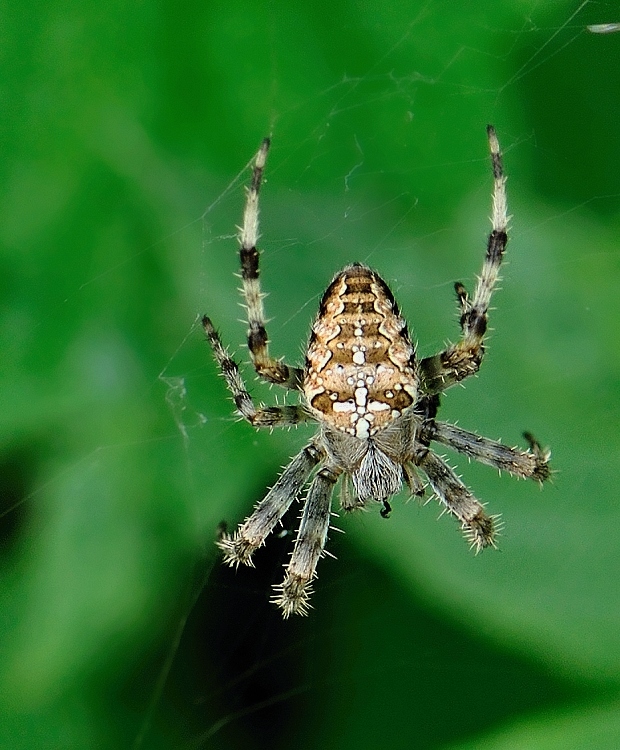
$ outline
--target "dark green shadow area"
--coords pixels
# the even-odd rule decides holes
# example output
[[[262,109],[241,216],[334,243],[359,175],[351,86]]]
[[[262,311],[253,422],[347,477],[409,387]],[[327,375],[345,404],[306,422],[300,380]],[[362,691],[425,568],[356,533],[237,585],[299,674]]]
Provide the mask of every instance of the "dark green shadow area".
[[[389,738],[389,747],[431,750],[489,731],[522,716],[598,697],[600,693],[550,673],[544,666],[472,634],[467,628],[432,611],[422,597],[413,597],[345,541],[339,545],[339,561],[323,564],[310,617],[283,621],[268,600],[271,585],[279,579],[292,542],[291,536],[272,540],[256,555],[256,568],[233,571],[217,564],[188,621],[161,704],[167,710],[176,705],[188,747],[230,748],[379,747]],[[205,706],[218,713],[206,717]]]
[[[28,442],[22,442],[16,441],[11,448],[0,455],[0,548],[4,556],[8,553],[27,521],[29,514],[29,503],[24,501],[33,489],[40,462],[41,447],[35,438]]]

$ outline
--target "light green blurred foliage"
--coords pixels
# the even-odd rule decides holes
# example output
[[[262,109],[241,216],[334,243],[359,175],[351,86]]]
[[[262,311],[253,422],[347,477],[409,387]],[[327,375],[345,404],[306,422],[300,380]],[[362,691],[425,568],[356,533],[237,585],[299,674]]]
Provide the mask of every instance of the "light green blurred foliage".
[[[620,132],[617,127],[620,35],[589,35],[585,25],[617,20],[613,3],[362,3],[317,3],[301,7],[276,3],[54,3],[42,0],[3,8],[0,191],[0,429],[3,544],[1,577],[0,746],[9,748],[346,747],[546,749],[584,747],[606,750],[620,746],[616,693],[620,677],[619,430]],[[213,544],[218,522],[239,523],[310,431],[257,434],[237,420],[197,323],[207,311],[240,359],[246,356],[236,288],[236,241],[250,159],[267,133],[273,138],[262,199],[262,267],[274,353],[298,361],[319,297],[335,270],[356,259],[376,267],[395,291],[425,356],[458,334],[452,282],[472,283],[483,258],[491,185],[484,126],[495,123],[505,152],[512,230],[502,287],[495,297],[488,356],[478,378],[445,396],[441,417],[514,445],[527,428],[553,449],[554,481],[543,490],[453,457],[469,485],[506,523],[500,551],[473,557],[450,518],[437,519],[438,507],[397,501],[389,522],[370,512],[337,522],[347,535],[331,535],[330,548],[339,560],[322,560],[312,615],[307,620],[282,623],[266,601],[283,562],[265,552],[262,569],[237,575],[221,572]],[[253,392],[268,403],[277,398],[244,368]],[[288,539],[269,542],[286,555]]]

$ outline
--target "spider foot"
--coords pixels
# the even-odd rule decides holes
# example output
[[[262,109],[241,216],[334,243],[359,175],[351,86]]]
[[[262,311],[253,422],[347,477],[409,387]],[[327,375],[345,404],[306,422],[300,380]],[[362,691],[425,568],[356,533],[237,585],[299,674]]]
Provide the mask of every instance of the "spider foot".
[[[487,547],[497,547],[495,539],[499,529],[496,523],[498,516],[488,516],[481,509],[471,520],[463,522],[462,527],[463,533],[471,548],[477,554]]]
[[[288,618],[291,614],[296,614],[304,616],[308,615],[311,607],[309,600],[312,592],[311,590],[310,581],[306,578],[296,575],[287,574],[282,584],[274,586],[276,593],[270,601],[281,609],[284,618]]]
[[[216,544],[224,554],[223,562],[232,567],[237,567],[241,564],[247,565],[253,568],[252,555],[258,546],[246,539],[238,531],[233,534],[223,533]]]
[[[536,464],[531,476],[541,484],[545,481],[550,478],[551,474],[549,463],[551,452],[549,448],[543,448],[531,433],[526,431],[523,435],[529,446],[535,460]]]

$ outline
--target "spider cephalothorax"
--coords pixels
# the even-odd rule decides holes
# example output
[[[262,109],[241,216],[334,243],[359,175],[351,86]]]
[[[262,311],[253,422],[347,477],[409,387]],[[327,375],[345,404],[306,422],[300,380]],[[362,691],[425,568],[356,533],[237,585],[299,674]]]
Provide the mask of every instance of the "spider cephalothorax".
[[[488,308],[508,239],[505,183],[498,141],[492,125],[487,128],[494,176],[492,227],[482,270],[472,299],[460,282],[455,287],[460,307],[461,340],[432,357],[418,359],[407,329],[390,289],[376,272],[356,262],[340,271],[324,293],[306,352],[305,367],[291,367],[269,354],[258,268],[258,196],[270,140],[265,139],[256,158],[240,235],[241,274],[248,317],[248,344],[255,370],[264,380],[301,393],[299,405],[256,407],[243,382],[237,364],[228,354],[208,317],[202,323],[240,415],[256,427],[287,425],[314,420],[320,427],[311,442],[290,462],[266,496],[233,535],[224,534],[218,543],[228,565],[251,564],[252,554],[263,543],[301,493],[313,472],[293,553],[273,601],[280,606],[285,616],[307,613],[310,587],[327,540],[333,486],[340,480],[340,505],[346,512],[380,502],[382,516],[390,515],[390,499],[405,483],[414,495],[423,496],[426,480],[443,506],[460,521],[465,534],[476,551],[495,544],[496,522],[451,469],[430,447],[431,441],[442,443],[469,457],[521,477],[543,481],[549,477],[548,454],[529,433],[525,433],[530,450],[514,449],[436,419],[440,392],[478,371],[483,357]]]

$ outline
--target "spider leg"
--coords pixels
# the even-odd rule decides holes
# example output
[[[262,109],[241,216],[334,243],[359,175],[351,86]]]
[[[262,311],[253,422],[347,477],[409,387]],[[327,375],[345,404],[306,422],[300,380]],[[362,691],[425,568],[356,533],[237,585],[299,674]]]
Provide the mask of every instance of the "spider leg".
[[[359,499],[354,489],[352,480],[349,474],[344,474],[341,482],[340,493],[340,508],[346,513],[364,508],[366,505],[365,501]]]
[[[331,513],[331,495],[340,471],[332,468],[323,468],[316,475],[309,489],[294,549],[287,567],[284,582],[275,587],[277,593],[271,600],[281,608],[285,618],[293,614],[307,614],[310,606],[308,602],[311,592],[310,585],[316,574],[316,566],[325,546]]]
[[[527,432],[526,438],[530,444],[530,450],[526,451],[506,446],[499,442],[490,440],[451,424],[436,421],[431,429],[431,439],[441,443],[480,462],[508,472],[513,475],[524,478],[531,478],[541,483],[549,478],[551,471],[548,464],[550,456],[549,449],[543,449],[537,441]]]
[[[445,508],[460,521],[466,538],[477,552],[488,546],[494,546],[495,527],[494,518],[487,515],[482,504],[473,495],[444,461],[429,449],[419,460],[419,465],[426,475],[436,495]]]
[[[254,367],[258,375],[270,383],[278,384],[290,389],[299,390],[303,377],[303,372],[300,368],[290,367],[281,361],[270,356],[268,347],[269,341],[265,325],[266,321],[263,300],[265,295],[262,293],[259,278],[259,252],[256,247],[259,237],[259,193],[266,159],[271,140],[265,138],[257,155],[250,184],[247,193],[242,225],[239,236],[240,244],[239,252],[241,268],[242,288],[248,320],[248,346]]]
[[[420,479],[413,463],[409,462],[404,464],[403,465],[403,473],[404,479],[409,489],[411,496],[421,498],[425,495],[425,487],[424,482]]]
[[[223,344],[210,319],[205,315],[202,320],[202,324],[216,360],[240,415],[254,426],[259,427],[290,426],[305,421],[313,420],[312,416],[302,405],[289,405],[265,407],[256,407],[244,383],[238,365],[230,356]]]
[[[267,494],[257,505],[254,511],[238,528],[232,535],[223,534],[217,544],[224,553],[224,561],[232,567],[241,564],[252,565],[251,557],[255,550],[262,545],[300,493],[308,477],[323,455],[314,445],[310,444],[294,457],[283,471],[275,484]]]
[[[483,340],[487,327],[490,298],[498,280],[500,267],[507,243],[508,218],[505,185],[506,179],[503,172],[501,152],[494,127],[489,125],[487,129],[494,179],[492,202],[491,231],[489,235],[485,259],[481,273],[478,279],[473,299],[469,298],[464,286],[460,283],[454,284],[460,307],[461,340],[438,354],[421,360],[422,389],[428,393],[438,393],[478,371],[484,354]]]

